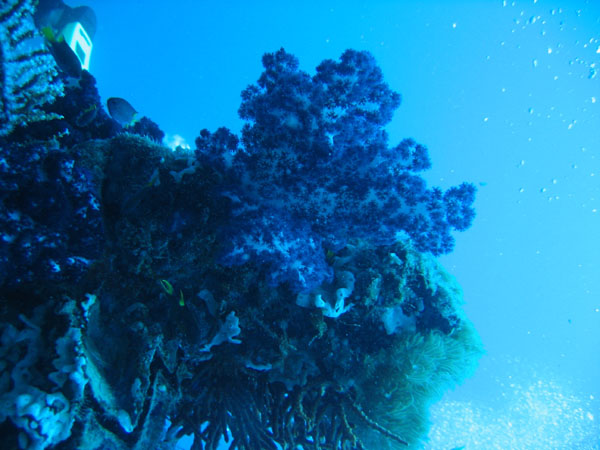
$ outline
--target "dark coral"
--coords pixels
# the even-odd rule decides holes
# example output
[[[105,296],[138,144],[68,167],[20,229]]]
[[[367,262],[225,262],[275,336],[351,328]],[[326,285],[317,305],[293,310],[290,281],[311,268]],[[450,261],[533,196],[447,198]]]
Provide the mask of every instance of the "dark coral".
[[[83,149],[66,150],[54,147],[47,142],[37,142],[26,144],[13,143],[3,144],[1,151],[3,164],[0,164],[0,229],[2,233],[0,243],[0,282],[6,286],[13,286],[24,282],[77,281],[86,273],[91,263],[102,254],[103,243],[103,226],[98,186],[100,174],[94,172],[95,155],[91,155],[92,162]]]
[[[39,34],[34,25],[33,16],[34,4],[33,0],[5,0],[0,5],[0,137],[7,135],[16,127],[32,122],[36,122],[51,119],[55,116],[44,113],[43,106],[62,96],[63,84],[58,78],[56,65],[48,50],[39,43]]]

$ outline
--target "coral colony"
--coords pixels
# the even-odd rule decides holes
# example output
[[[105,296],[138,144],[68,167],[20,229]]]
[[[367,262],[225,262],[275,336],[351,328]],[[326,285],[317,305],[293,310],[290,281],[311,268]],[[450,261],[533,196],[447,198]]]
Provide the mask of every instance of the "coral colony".
[[[164,134],[149,118],[125,125],[109,117],[99,99],[94,79],[86,70],[75,81],[56,69],[46,50],[28,43],[38,34],[31,21],[31,1],[9,0],[0,6],[0,115],[0,428],[5,448],[172,449],[185,437],[193,449],[215,450],[224,441],[233,449],[418,449],[427,438],[429,405],[471,374],[482,351],[478,335],[462,310],[462,290],[434,258],[453,249],[452,230],[465,231],[473,220],[474,187],[467,182],[444,191],[428,187],[418,173],[431,167],[426,148],[409,139],[390,147],[385,129],[401,97],[390,89],[370,53],[347,50],[338,61],[324,60],[312,76],[300,70],[296,58],[282,50],[263,56],[264,71],[257,82],[243,91],[239,115],[246,121],[240,137],[225,128],[200,132],[195,151],[179,148],[173,151],[159,144]]]
[[[417,173],[430,167],[427,149],[407,138],[394,148],[388,147],[388,138],[383,126],[391,120],[393,111],[399,106],[401,96],[389,89],[372,57],[367,52],[345,51],[339,63],[328,60],[319,65],[314,78],[299,70],[296,58],[281,50],[263,57],[264,72],[257,83],[242,92],[241,118],[248,120],[242,131],[242,148],[238,147],[237,138],[224,128],[212,135],[204,129],[196,142],[200,164],[218,167],[226,182],[220,195],[228,199],[232,213],[231,225],[226,231],[228,244],[221,261],[229,265],[240,264],[254,258],[268,266],[272,285],[288,282],[291,288],[301,291],[331,280],[332,268],[325,260],[326,252],[340,250],[352,239],[366,239],[375,245],[392,244],[400,232],[408,236],[417,250],[437,254],[450,252],[453,246],[452,229],[465,230],[473,220],[474,186],[466,183],[443,192],[438,189],[428,190]]]

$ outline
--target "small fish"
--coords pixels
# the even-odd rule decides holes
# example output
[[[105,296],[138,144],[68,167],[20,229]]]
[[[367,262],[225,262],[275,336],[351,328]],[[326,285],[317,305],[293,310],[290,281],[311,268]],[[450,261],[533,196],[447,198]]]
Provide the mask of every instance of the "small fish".
[[[57,39],[51,27],[43,27],[42,33],[46,39],[50,51],[59,69],[70,77],[77,78],[81,78],[82,68],[81,62],[73,50],[64,39],[63,35],[58,38]]]
[[[44,26],[41,30],[41,32],[44,37],[47,41],[53,42],[57,40],[55,36],[54,31],[51,26]]]
[[[75,125],[80,128],[84,128],[93,122],[96,117],[97,109],[97,105],[93,104],[85,109],[81,111],[78,115],[75,120]]]
[[[112,118],[124,127],[132,126],[136,121],[137,111],[132,107],[130,103],[125,100],[121,98],[116,97],[112,97],[107,100],[107,104],[108,110]]]
[[[145,188],[156,187],[160,185],[160,174],[158,168],[156,168],[151,175],[149,182],[144,186]]]
[[[161,285],[163,289],[168,295],[172,295],[174,290],[172,285],[169,281],[165,279],[161,279],[160,282]]]

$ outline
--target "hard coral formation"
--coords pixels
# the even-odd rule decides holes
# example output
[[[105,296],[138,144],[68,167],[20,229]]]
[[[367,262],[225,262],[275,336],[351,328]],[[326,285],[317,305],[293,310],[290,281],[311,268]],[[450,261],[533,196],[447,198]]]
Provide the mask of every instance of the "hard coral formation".
[[[86,75],[48,110],[64,111],[64,118],[50,123],[34,123],[8,136],[1,146],[0,219],[0,394],[3,443],[12,448],[162,449],[174,449],[187,434],[193,449],[216,450],[224,440],[234,449],[418,449],[427,434],[427,409],[442,393],[471,374],[482,349],[477,333],[461,311],[462,290],[431,256],[451,248],[450,229],[464,230],[472,219],[473,189],[469,184],[443,191],[427,189],[416,173],[430,166],[425,148],[408,139],[390,150],[384,128],[400,98],[388,89],[370,54],[348,51],[339,62],[324,61],[313,78],[298,70],[297,59],[282,51],[264,56],[265,71],[258,84],[245,90],[240,114],[249,120],[240,139],[224,128],[198,137],[196,152],[167,149],[147,137],[117,132],[102,110],[87,123],[76,112],[98,102],[93,77]],[[62,127],[77,131],[58,137],[55,132]]]
[[[409,236],[418,250],[439,254],[451,251],[454,244],[451,230],[465,230],[472,223],[475,186],[466,182],[445,192],[438,188],[428,189],[424,180],[416,174],[430,167],[427,149],[408,138],[394,147],[389,147],[385,126],[400,103],[400,96],[389,88],[372,56],[366,52],[346,51],[338,62],[327,60],[320,64],[312,77],[299,69],[297,59],[283,50],[263,56],[264,71],[257,83],[243,91],[239,115],[247,121],[242,132],[243,147],[239,148],[237,139],[223,128],[213,135],[204,130],[196,141],[199,161],[214,168],[228,181],[217,194],[227,198],[233,211],[221,259],[227,265],[242,264],[253,258],[270,266],[270,276],[273,284],[288,282],[295,291],[309,290],[330,279],[331,273],[324,261],[326,250],[338,251],[352,238],[367,239],[376,244],[389,244],[395,241],[400,231]]]

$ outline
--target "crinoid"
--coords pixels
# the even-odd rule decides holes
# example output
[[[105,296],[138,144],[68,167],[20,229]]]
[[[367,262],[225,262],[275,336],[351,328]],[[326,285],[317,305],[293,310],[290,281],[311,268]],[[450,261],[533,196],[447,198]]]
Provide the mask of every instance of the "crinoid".
[[[296,386],[290,391],[282,382],[269,383],[265,375],[256,376],[237,370],[225,372],[221,363],[217,372],[212,364],[199,369],[189,385],[190,392],[195,392],[194,397],[190,396],[178,418],[185,424],[183,429],[196,435],[192,450],[216,450],[223,439],[232,449],[247,450],[295,449],[300,447],[305,450],[366,449],[356,431],[365,428],[378,433],[383,437],[402,447],[409,445],[404,439],[369,417],[356,400],[355,392],[342,390],[340,386],[324,381],[313,381],[304,386]]]

